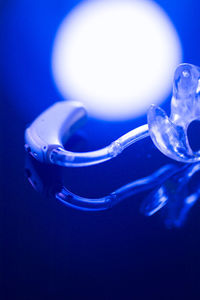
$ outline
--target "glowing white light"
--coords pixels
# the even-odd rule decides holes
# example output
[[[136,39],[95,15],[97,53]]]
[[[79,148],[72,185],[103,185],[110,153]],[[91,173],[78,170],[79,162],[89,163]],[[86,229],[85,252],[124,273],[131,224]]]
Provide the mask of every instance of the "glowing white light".
[[[84,103],[90,114],[98,118],[110,120],[128,119],[145,113],[151,103],[158,104],[167,96],[171,88],[174,70],[181,59],[181,46],[175,29],[167,16],[158,5],[150,1],[140,0],[107,0],[93,1],[84,2],[75,8],[63,21],[57,33],[53,49],[52,62],[53,75],[58,88],[63,96],[67,99],[77,100]]]

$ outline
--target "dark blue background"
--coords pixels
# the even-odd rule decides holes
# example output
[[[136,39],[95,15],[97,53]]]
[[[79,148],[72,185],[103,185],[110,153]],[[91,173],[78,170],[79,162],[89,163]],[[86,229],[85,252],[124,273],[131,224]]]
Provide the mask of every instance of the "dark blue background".
[[[24,174],[24,129],[43,109],[61,98],[53,83],[50,63],[53,38],[60,23],[66,14],[79,1],[47,1],[7,0],[0,3],[1,12],[0,21],[0,47],[1,69],[0,86],[1,90],[0,111],[0,176],[1,187],[0,210],[0,267],[1,299],[88,299],[86,292],[93,293],[93,299],[200,299],[200,237],[199,207],[198,202],[192,209],[186,223],[181,229],[165,229],[161,212],[149,219],[140,213],[141,202],[148,193],[144,193],[126,200],[108,211],[92,213],[73,210],[53,199],[46,198],[35,191],[28,182]],[[150,174],[163,165],[172,161],[159,153],[149,138],[126,150],[122,156],[104,164],[86,168],[65,170],[65,181],[67,187],[78,194],[89,197],[99,197],[109,193],[126,183]],[[157,1],[170,17],[178,32],[182,43],[185,62],[200,65],[200,24],[199,13],[200,5],[198,1],[163,1]],[[146,121],[146,116],[136,120],[118,123],[101,122],[90,118],[84,128],[68,144],[69,148],[81,151],[96,149],[109,143],[120,135]],[[198,127],[193,135],[193,142],[198,145]],[[169,112],[170,99],[166,99],[163,107]]]

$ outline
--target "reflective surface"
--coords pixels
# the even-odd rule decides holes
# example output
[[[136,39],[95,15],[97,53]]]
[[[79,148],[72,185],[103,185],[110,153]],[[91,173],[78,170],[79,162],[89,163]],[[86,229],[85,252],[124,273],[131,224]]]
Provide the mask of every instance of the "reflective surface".
[[[136,195],[148,190],[148,195],[142,203],[140,211],[147,216],[152,216],[164,207],[165,207],[164,222],[167,228],[174,227],[181,227],[186,220],[189,212],[192,207],[200,197],[200,181],[194,184],[193,177],[200,172],[200,164],[187,164],[182,166],[178,166],[174,164],[168,164],[163,166],[153,173],[145,177],[136,180],[125,185],[106,196],[99,198],[90,198],[82,197],[73,193],[72,191],[69,191],[64,181],[64,173],[62,168],[52,166],[36,161],[31,155],[27,154],[26,157],[25,170],[27,178],[34,189],[46,197],[56,199],[60,201],[67,206],[80,210],[95,212],[110,209],[127,198],[129,199]]]
[[[65,185],[63,178],[64,176],[62,170],[58,167],[52,166],[36,161],[35,158],[27,154],[26,162],[25,166],[25,170],[27,178],[35,190],[43,194],[48,197],[52,197],[59,200],[68,206],[72,207],[76,209],[88,211],[98,211],[109,209],[116,205],[118,203],[125,199],[142,192],[153,188],[164,182],[168,178],[177,171],[174,165],[167,165],[161,168],[152,174],[146,177],[136,180],[125,185],[106,196],[99,198],[88,198],[79,196],[68,190],[68,189]]]
[[[194,182],[194,177],[200,170],[200,164],[196,163],[198,164],[186,165],[180,168],[173,168],[173,173],[170,168],[168,171],[168,175],[171,172],[170,176],[161,184],[152,192],[148,196],[143,202],[141,211],[147,216],[151,216],[157,212],[164,207],[164,222],[167,228],[178,227],[182,226],[186,220],[189,212],[193,205],[199,200],[200,192],[200,182]]]
[[[166,218],[163,212],[171,214],[171,225],[166,227],[174,227],[173,220],[178,220],[177,216],[184,205],[183,198],[173,198],[159,211],[154,216],[148,217],[139,211],[145,200],[151,205],[152,199],[156,199],[159,187],[155,187],[152,191],[142,191],[136,195],[130,196],[108,210],[99,212],[92,212],[82,211],[67,207],[53,197],[47,197],[35,191],[27,180],[24,170],[25,158],[23,131],[26,124],[13,110],[4,103],[4,109],[9,111],[12,124],[4,117],[3,127],[5,131],[4,142],[8,147],[1,148],[2,165],[1,180],[2,187],[0,228],[1,232],[1,280],[3,287],[2,292],[10,297],[17,295],[26,298],[31,294],[30,299],[45,297],[55,299],[58,295],[70,297],[71,293],[78,299],[83,295],[81,289],[91,290],[91,286],[101,294],[102,299],[107,294],[119,296],[115,289],[116,284],[127,291],[135,297],[143,297],[154,293],[154,282],[159,286],[157,293],[161,296],[166,287],[166,282],[171,285],[170,294],[172,287],[175,294],[180,294],[196,295],[198,289],[199,269],[200,265],[199,254],[200,245],[199,236],[200,225],[199,220],[199,206],[197,201],[190,210],[185,224],[179,229],[166,230],[164,223]],[[72,192],[83,197],[98,198],[109,194],[128,183],[150,175],[173,162],[157,150],[150,139],[144,139],[124,151],[124,154],[104,164],[85,168],[63,168],[63,184]],[[105,144],[122,133],[122,129],[110,124],[99,124],[90,119],[84,129],[68,142],[67,148],[76,151],[86,151]],[[183,196],[195,195],[199,185],[199,175],[198,171],[185,186],[191,190]],[[176,182],[169,180],[162,186],[164,192],[181,194]],[[53,187],[60,179],[55,168],[51,174],[45,170],[45,174],[51,177]],[[175,169],[184,168],[182,164],[176,164]],[[148,290],[143,290],[144,282]]]

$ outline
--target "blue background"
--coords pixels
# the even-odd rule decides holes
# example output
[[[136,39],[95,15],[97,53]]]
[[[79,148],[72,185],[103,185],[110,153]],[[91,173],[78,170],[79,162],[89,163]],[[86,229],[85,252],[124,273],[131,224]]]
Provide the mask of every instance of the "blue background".
[[[145,217],[140,212],[141,203],[148,193],[144,192],[134,197],[129,198],[108,211],[91,213],[70,209],[54,199],[50,199],[36,192],[29,184],[24,173],[24,128],[45,108],[61,98],[53,82],[50,64],[51,60],[52,42],[61,21],[69,10],[76,5],[79,1],[21,1],[7,0],[0,3],[1,12],[0,21],[0,56],[1,60],[0,79],[1,98],[0,103],[0,129],[1,139],[0,152],[1,176],[0,221],[0,267],[1,299],[88,299],[87,293],[93,294],[93,299],[198,299],[200,295],[199,283],[200,279],[200,244],[199,233],[200,227],[198,202],[192,209],[185,225],[180,229],[165,229],[164,220],[161,212],[152,217]],[[126,150],[124,154],[105,164],[86,168],[66,169],[64,176],[66,186],[75,193],[88,197],[98,197],[106,195],[121,186],[136,179],[150,174],[165,164],[173,162],[156,150],[149,137]],[[199,13],[200,5],[198,1],[163,1],[157,2],[167,13],[176,27],[182,43],[184,62],[200,65],[200,24]],[[146,116],[126,122],[104,122],[89,118],[87,123],[68,144],[69,149],[80,151],[92,150],[106,145],[127,131],[146,122]],[[192,132],[191,137],[195,147],[199,146],[198,136],[199,129],[197,125]],[[170,100],[166,99],[162,107],[169,111]],[[200,178],[196,177],[193,184],[198,184]]]

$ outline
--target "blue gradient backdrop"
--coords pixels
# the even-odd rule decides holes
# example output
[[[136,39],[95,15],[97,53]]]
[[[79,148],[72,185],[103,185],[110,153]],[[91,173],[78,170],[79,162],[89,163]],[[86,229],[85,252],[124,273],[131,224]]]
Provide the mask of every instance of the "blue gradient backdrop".
[[[1,185],[0,204],[0,288],[1,299],[89,299],[88,291],[94,299],[199,299],[200,295],[199,285],[200,277],[200,239],[199,204],[194,206],[184,227],[180,229],[165,230],[161,212],[150,218],[144,217],[139,211],[141,202],[148,193],[142,193],[136,197],[129,198],[111,210],[100,213],[81,212],[66,207],[52,199],[48,199],[34,191],[27,181],[24,174],[24,159],[23,136],[25,127],[45,108],[61,98],[53,82],[51,72],[51,60],[52,42],[58,27],[67,12],[76,5],[79,1],[48,1],[2,0],[0,4],[0,56],[1,60],[0,75],[0,132],[1,136],[0,153],[0,181]],[[131,181],[149,174],[165,164],[173,162],[157,151],[149,138],[126,150],[120,157],[101,165],[86,168],[65,170],[65,181],[68,188],[80,195],[91,197],[102,196]],[[157,2],[168,14],[179,34],[183,49],[183,60],[200,66],[200,36],[199,1],[170,1],[162,0]],[[91,118],[79,133],[69,141],[68,148],[81,151],[96,149],[107,144],[128,130],[146,122],[146,117],[142,116],[138,119],[126,122],[101,122]],[[198,147],[200,131],[198,127],[193,132],[193,143]],[[166,99],[162,107],[169,111],[170,100]],[[197,177],[194,184],[198,184],[199,178]]]

